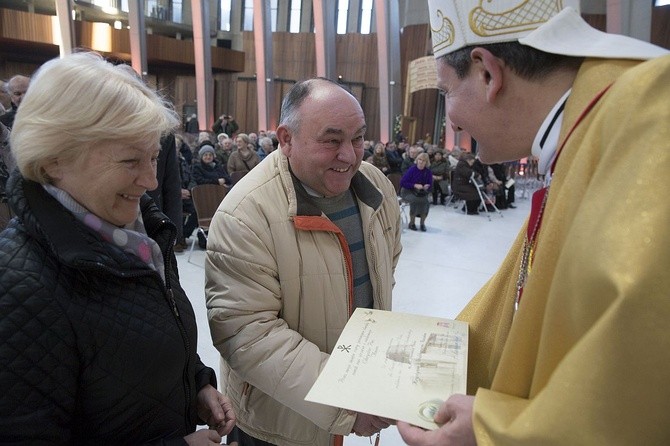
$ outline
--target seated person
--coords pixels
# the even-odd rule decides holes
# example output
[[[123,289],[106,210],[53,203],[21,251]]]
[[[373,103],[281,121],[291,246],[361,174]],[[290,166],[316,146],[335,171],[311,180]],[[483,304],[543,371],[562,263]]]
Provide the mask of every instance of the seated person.
[[[500,163],[496,163],[489,165],[496,179],[500,182],[501,186],[499,189],[496,199],[496,204],[499,209],[515,208],[514,202],[515,200],[515,190],[514,181],[509,179],[507,175],[507,166]]]
[[[236,138],[237,150],[231,153],[227,165],[227,172],[232,175],[235,172],[240,172],[247,173],[260,162],[254,146],[247,135],[243,133],[239,133]]]
[[[377,143],[374,148],[374,152],[370,158],[369,162],[373,165],[379,169],[385,174],[390,173],[390,165],[386,155],[386,151],[383,143]]]
[[[389,163],[390,168],[390,172],[401,172],[401,167],[403,160],[402,154],[399,151],[397,146],[395,142],[389,142],[386,147],[386,153],[387,159]]]
[[[444,205],[446,201],[446,198],[449,194],[449,181],[451,168],[449,162],[445,159],[441,150],[436,150],[434,153],[432,163],[431,161],[430,169],[433,175],[434,185],[432,195],[432,201],[433,205],[437,205],[439,195],[440,204]]]
[[[207,184],[215,184],[231,186],[232,184],[231,180],[224,168],[215,158],[215,150],[212,145],[204,144],[200,149],[198,153],[199,159],[192,167],[191,174],[192,180],[196,185]],[[199,230],[197,234],[199,247],[206,250],[206,236]]]
[[[231,183],[230,178],[221,164],[218,163],[215,158],[215,150],[212,145],[205,144],[200,148],[198,153],[199,161],[192,166],[192,178],[196,185],[205,184],[211,184],[230,185]]]
[[[410,203],[410,208],[409,229],[416,231],[415,219],[418,215],[420,219],[420,229],[423,233],[427,230],[425,224],[429,209],[428,195],[433,183],[433,175],[429,168],[430,164],[429,155],[426,153],[420,153],[416,158],[416,163],[411,166],[403,176],[400,182],[402,199]]]
[[[471,181],[472,175],[474,171],[472,166],[475,162],[475,157],[470,153],[463,151],[453,173],[452,184],[452,191],[457,199],[465,200],[468,215],[477,215],[479,206],[481,202],[479,194],[475,185]]]

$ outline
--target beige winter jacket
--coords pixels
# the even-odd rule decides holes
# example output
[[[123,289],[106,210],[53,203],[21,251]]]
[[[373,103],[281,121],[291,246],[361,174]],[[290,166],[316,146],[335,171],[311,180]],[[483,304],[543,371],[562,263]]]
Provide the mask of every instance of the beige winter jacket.
[[[350,434],[355,418],[349,411],[303,401],[325,363],[352,311],[351,257],[343,235],[334,224],[310,203],[302,187],[297,185],[289,170],[287,158],[278,149],[242,179],[225,198],[214,217],[209,233],[206,269],[206,299],[213,342],[222,355],[221,370],[222,390],[233,402],[240,428],[252,436],[280,446],[293,445],[327,446],[332,443],[332,434]],[[400,254],[400,213],[394,188],[382,173],[371,164],[363,163],[352,183],[361,214],[375,308],[390,310],[394,270]]]

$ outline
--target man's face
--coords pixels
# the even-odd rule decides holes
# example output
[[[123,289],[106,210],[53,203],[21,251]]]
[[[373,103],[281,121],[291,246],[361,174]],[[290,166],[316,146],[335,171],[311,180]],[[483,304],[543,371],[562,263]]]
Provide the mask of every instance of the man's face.
[[[20,78],[14,80],[8,84],[8,89],[11,101],[18,108],[24,97],[29,85],[29,79]]]
[[[324,196],[329,197],[337,196],[349,189],[351,180],[361,164],[363,153],[363,144],[366,127],[364,114],[356,99],[339,87],[324,83],[320,83],[314,86],[309,97],[305,99],[299,110],[300,127],[296,132],[282,126],[277,131],[283,153],[288,157],[293,172],[300,181]]]
[[[438,87],[444,91],[447,108],[447,113],[452,127],[455,131],[464,130],[470,134],[477,142],[478,152],[483,162],[488,163],[500,162],[512,160],[527,156],[526,152],[530,152],[530,142],[526,145],[520,135],[520,126],[512,124],[517,113],[506,105],[499,94],[492,99],[486,97],[490,86],[491,72],[481,60],[473,61],[470,71],[463,79],[459,79],[454,69],[440,58],[437,64]],[[512,74],[507,70],[508,75]]]

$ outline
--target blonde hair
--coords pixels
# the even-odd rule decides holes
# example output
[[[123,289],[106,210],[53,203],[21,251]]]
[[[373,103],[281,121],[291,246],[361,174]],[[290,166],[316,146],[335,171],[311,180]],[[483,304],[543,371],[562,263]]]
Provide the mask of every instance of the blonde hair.
[[[422,159],[424,160],[426,164],[425,166],[426,168],[430,167],[430,158],[428,154],[429,153],[422,152],[416,156],[415,163],[420,159]]]
[[[152,90],[133,72],[125,66],[116,66],[106,61],[97,53],[81,52],[47,62],[40,68],[32,79],[27,93],[17,112],[11,136],[11,147],[21,173],[25,178],[47,184],[50,180],[44,168],[56,159],[71,160],[84,159],[89,150],[95,146],[107,143],[119,143],[131,145],[145,145],[154,141],[157,147],[161,136],[175,128],[179,123],[178,117],[169,103]]]

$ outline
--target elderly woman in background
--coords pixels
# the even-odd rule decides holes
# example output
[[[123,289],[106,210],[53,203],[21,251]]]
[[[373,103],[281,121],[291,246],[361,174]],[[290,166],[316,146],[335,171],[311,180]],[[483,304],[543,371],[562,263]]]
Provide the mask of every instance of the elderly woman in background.
[[[430,169],[430,162],[428,153],[420,153],[416,158],[415,164],[411,166],[403,176],[400,181],[401,189],[401,198],[410,203],[410,210],[409,229],[417,231],[415,219],[418,215],[420,219],[420,229],[423,233],[427,230],[425,223],[430,206],[428,197],[433,183],[433,175]]]
[[[260,162],[258,155],[247,134],[243,133],[239,133],[236,137],[235,141],[237,146],[237,151],[232,152],[228,160],[227,169],[228,173],[232,176],[234,172],[238,172],[247,173]]]
[[[266,136],[259,138],[259,147],[257,151],[258,156],[261,161],[275,149],[272,139]]]
[[[205,144],[199,149],[198,154],[199,161],[196,162],[192,167],[192,179],[197,185],[204,184],[209,184],[230,185],[231,183],[229,175],[226,172],[223,166],[215,159],[216,153],[214,147],[211,145]]]
[[[449,162],[445,159],[441,150],[436,150],[433,155],[433,160],[430,166],[430,169],[433,174],[434,187],[432,193],[432,201],[433,205],[438,205],[438,195],[441,206],[445,204],[446,198],[449,194],[450,174],[451,168]]]
[[[144,193],[156,187],[156,163],[161,135],[173,130],[179,121],[174,111],[136,76],[92,53],[78,53],[46,63],[37,73],[17,114],[10,141],[19,170],[10,177],[6,191],[16,216],[0,235],[0,352],[0,442],[72,444],[217,444],[232,428],[236,419],[228,399],[217,391],[214,371],[202,364],[196,351],[197,331],[193,308],[179,283],[176,261],[172,251],[176,228]],[[211,428],[195,431],[197,424],[207,424]]]
[[[387,158],[385,145],[382,143],[377,143],[374,148],[374,152],[369,161],[373,165],[379,169],[385,174],[390,173],[390,165]]]
[[[463,152],[460,156],[460,158],[453,173],[453,193],[455,198],[465,200],[465,205],[468,215],[479,215],[478,209],[481,203],[480,197],[476,187],[472,182],[473,174],[477,177],[473,167],[476,159],[475,156],[467,152]]]

